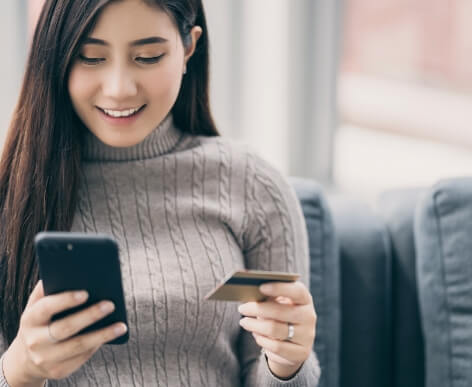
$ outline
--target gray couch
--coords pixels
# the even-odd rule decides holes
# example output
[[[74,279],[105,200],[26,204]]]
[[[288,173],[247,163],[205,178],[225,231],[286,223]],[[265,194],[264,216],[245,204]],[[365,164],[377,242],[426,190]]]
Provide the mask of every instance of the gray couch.
[[[317,338],[315,344],[323,372],[321,387],[453,387],[472,386],[472,178],[443,180],[434,187],[391,191],[379,196],[375,211],[363,202],[338,194],[326,194],[320,186],[310,180],[293,179],[292,183],[301,201],[309,233],[311,268],[311,288],[318,315]]]

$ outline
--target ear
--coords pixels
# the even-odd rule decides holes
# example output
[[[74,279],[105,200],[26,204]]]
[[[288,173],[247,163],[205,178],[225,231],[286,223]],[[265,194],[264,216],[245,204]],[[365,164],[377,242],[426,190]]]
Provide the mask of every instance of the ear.
[[[185,58],[185,64],[186,64],[193,54],[194,54],[198,40],[201,36],[203,32],[201,27],[199,26],[195,26],[191,29],[190,33],[191,37],[191,43],[185,50],[185,55],[184,60]]]

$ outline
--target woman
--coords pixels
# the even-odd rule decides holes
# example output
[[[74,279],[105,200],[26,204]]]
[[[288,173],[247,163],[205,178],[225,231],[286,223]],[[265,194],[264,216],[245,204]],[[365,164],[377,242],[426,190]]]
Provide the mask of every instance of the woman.
[[[320,371],[313,350],[316,317],[310,294],[302,282],[291,284],[278,283],[262,290],[268,297],[266,302],[241,304],[205,301],[204,297],[229,272],[243,268],[300,272],[304,283],[308,282],[307,244],[302,214],[292,190],[276,171],[246,149],[219,138],[210,113],[208,98],[208,40],[202,0],[47,0],[44,6],[34,37],[20,97],[8,134],[0,166],[1,277],[0,282],[1,360],[0,386],[42,386],[47,380],[50,385],[105,386],[236,386],[317,385]],[[34,259],[33,238],[41,230],[69,230],[114,235],[120,246],[129,327],[118,324],[88,334],[75,334],[112,311],[114,305],[105,301],[52,323],[53,314],[83,303],[88,295],[83,292],[45,296]],[[122,346],[102,345],[129,329],[130,341]]]

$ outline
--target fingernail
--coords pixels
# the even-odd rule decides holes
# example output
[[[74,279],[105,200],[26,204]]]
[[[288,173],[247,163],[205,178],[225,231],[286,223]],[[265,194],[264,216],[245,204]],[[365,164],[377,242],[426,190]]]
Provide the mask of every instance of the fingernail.
[[[245,322],[246,318],[243,318],[239,320],[239,324],[242,326],[244,326],[246,322],[246,320]]]
[[[127,326],[125,324],[121,324],[114,329],[114,330],[117,335],[122,334],[124,334],[127,330]]]
[[[100,309],[104,314],[107,313],[112,312],[114,309],[114,304],[110,302],[105,302],[100,305]]]
[[[75,292],[74,296],[77,301],[85,301],[88,297],[88,293],[85,291],[77,291],[79,292]]]
[[[238,309],[239,313],[242,313],[243,314],[245,310],[245,304],[243,304],[239,306]]]
[[[263,292],[267,292],[270,293],[273,289],[273,285],[269,284],[264,284],[260,286],[260,290]]]

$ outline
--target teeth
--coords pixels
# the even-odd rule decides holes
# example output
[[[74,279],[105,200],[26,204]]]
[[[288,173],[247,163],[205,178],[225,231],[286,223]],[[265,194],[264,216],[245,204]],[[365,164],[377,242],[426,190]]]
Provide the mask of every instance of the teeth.
[[[120,111],[106,109],[102,109],[106,114],[110,116],[115,118],[128,117],[136,113],[140,108],[134,108],[136,109],[132,109]]]

